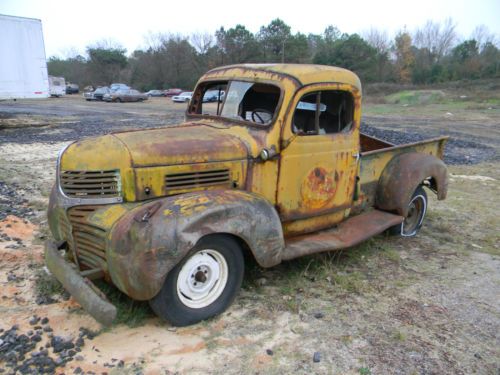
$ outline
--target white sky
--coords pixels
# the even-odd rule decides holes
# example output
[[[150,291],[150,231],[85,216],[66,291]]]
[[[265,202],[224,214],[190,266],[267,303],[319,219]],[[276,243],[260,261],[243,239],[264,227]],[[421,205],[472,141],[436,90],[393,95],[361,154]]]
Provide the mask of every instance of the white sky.
[[[247,0],[243,1],[229,0],[149,0],[120,0],[44,0],[0,0],[0,14],[37,18],[42,20],[47,57],[55,55],[62,57],[73,56],[75,51],[83,54],[86,46],[102,39],[111,39],[123,45],[130,52],[145,45],[147,33],[166,32],[189,34],[195,32],[212,33],[222,25],[227,29],[239,23],[244,25],[252,32],[257,32],[261,26],[278,17],[292,27],[292,32],[321,33],[330,24],[338,27],[342,32],[361,33],[372,27],[387,31],[391,35],[406,26],[410,32],[428,20],[443,21],[450,16],[458,25],[457,30],[462,37],[468,37],[476,26],[484,23],[494,34],[500,35],[500,0],[414,0],[410,1],[400,0],[331,0],[297,1]]]

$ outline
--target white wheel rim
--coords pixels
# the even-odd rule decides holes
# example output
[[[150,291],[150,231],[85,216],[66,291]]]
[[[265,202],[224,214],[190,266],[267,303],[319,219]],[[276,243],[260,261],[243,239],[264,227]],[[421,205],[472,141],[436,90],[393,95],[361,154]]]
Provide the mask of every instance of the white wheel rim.
[[[182,303],[188,307],[197,309],[206,307],[213,303],[222,293],[226,286],[228,278],[228,267],[225,257],[219,252],[212,249],[204,249],[192,255],[182,267],[177,278],[177,294]]]
[[[422,223],[426,214],[427,204],[425,197],[422,195],[417,195],[410,201],[409,206],[411,206],[415,201],[420,200],[423,207],[422,210],[422,214],[417,223],[414,229],[411,233],[406,233],[404,225],[405,223],[404,221],[401,225],[401,236],[405,237],[409,237],[415,235],[415,234]]]

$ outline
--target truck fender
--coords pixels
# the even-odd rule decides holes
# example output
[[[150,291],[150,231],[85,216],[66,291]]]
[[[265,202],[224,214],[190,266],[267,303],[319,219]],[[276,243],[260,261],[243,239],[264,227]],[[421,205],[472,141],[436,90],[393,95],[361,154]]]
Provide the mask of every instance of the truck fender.
[[[228,234],[238,237],[252,253],[259,264],[264,267],[269,267],[279,263],[284,246],[284,240],[280,219],[274,207],[264,198],[258,195],[238,190],[210,190],[168,197],[156,200],[132,210],[120,218],[110,232],[107,255],[109,272],[115,285],[131,297],[138,300],[149,300],[159,292],[169,271],[183,259],[202,237],[213,234]]]
[[[386,166],[382,173],[377,186],[377,190],[375,200],[375,206],[379,209],[386,211],[394,212],[402,216],[407,216],[408,204],[412,195],[418,186],[424,183],[425,179],[429,181],[429,188],[437,193],[437,197],[440,201],[446,198],[448,186],[448,177],[446,165],[441,160],[434,156],[416,152],[411,152],[395,156]]]

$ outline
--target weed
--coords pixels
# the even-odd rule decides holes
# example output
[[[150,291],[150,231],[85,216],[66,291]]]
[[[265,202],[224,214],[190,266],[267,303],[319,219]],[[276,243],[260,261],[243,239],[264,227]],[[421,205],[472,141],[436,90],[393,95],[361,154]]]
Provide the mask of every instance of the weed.
[[[145,320],[154,316],[147,302],[133,300],[121,292],[115,287],[102,281],[97,281],[96,285],[107,297],[110,301],[117,309],[117,316],[113,324],[125,324],[130,327],[134,327],[141,326]]]
[[[394,331],[392,336],[394,340],[401,342],[402,342],[406,341],[407,337],[406,334],[398,330]]]
[[[37,299],[50,299],[53,295],[58,295],[64,292],[64,289],[62,285],[53,275],[46,272],[43,268],[39,268],[35,273],[35,277],[36,281],[35,284],[35,288]]]
[[[359,371],[358,369],[360,375],[371,375],[371,372],[369,368],[367,367],[361,367],[360,369],[359,367]]]

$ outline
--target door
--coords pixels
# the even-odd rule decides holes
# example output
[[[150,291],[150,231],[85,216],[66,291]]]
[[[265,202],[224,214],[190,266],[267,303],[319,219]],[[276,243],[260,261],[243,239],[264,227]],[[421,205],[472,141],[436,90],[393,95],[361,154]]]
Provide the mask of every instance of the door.
[[[327,88],[323,85],[309,87],[300,91],[296,96],[292,104],[293,111],[286,120],[283,137],[289,139],[281,153],[277,199],[279,212],[284,225],[285,235],[299,234],[314,231],[331,226],[343,220],[349,213],[352,203],[359,158],[359,114],[355,113],[359,105],[360,96],[348,87],[336,85]]]

